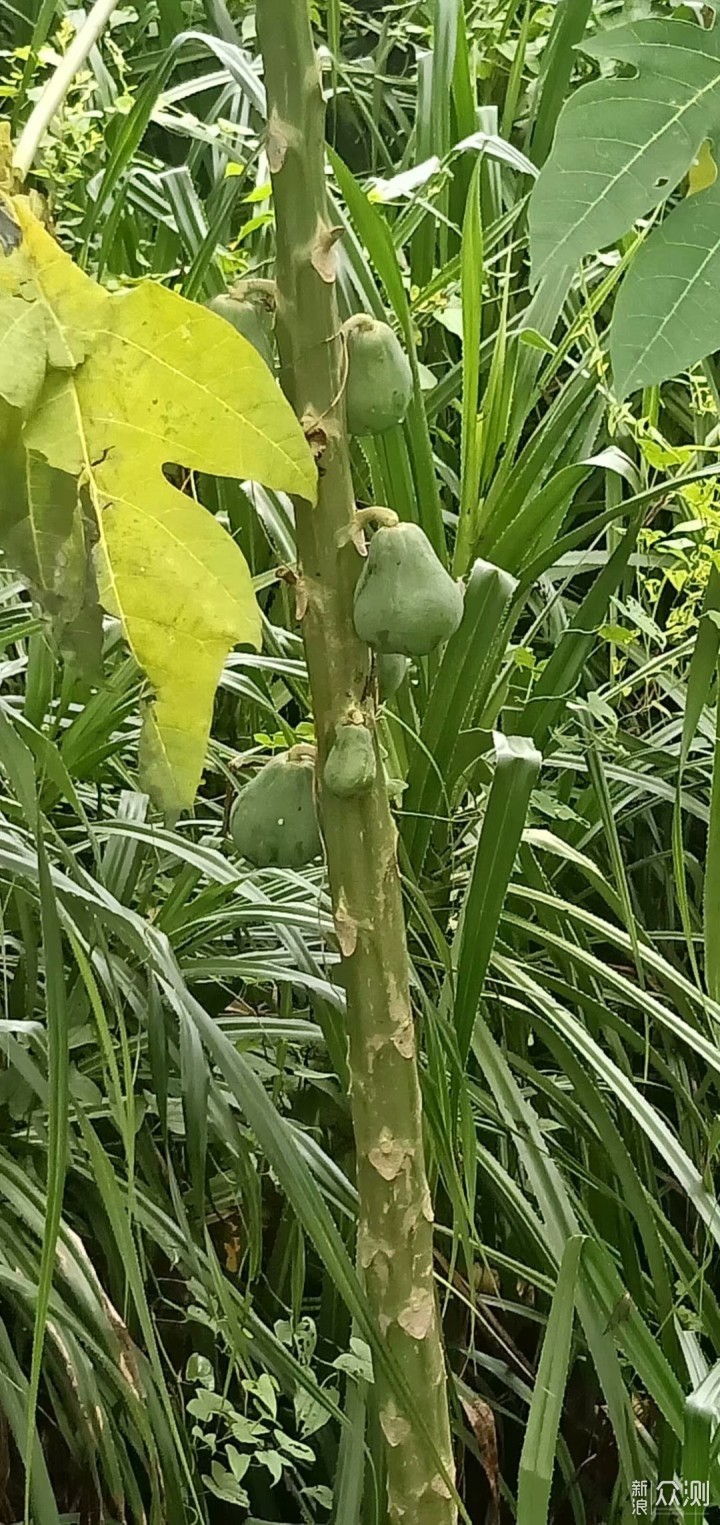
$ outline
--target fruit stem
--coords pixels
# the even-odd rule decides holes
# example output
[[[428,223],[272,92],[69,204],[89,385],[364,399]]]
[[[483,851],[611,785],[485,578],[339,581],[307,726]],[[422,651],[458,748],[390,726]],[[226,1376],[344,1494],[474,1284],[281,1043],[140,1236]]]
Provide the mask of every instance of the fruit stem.
[[[379,506],[369,506],[355,511],[354,517],[355,523],[358,527],[364,529],[366,525],[372,525],[391,528],[396,526],[400,523],[399,516],[392,510]]]
[[[453,1525],[457,1513],[451,1487],[453,1464],[442,1341],[433,1270],[433,1214],[425,1167],[415,1031],[409,995],[407,949],[394,828],[381,766],[370,791],[348,799],[335,798],[323,785],[323,768],[338,725],[353,706],[361,707],[376,726],[367,694],[371,653],[357,638],[353,623],[353,593],[362,562],[352,541],[354,497],[344,413],[344,343],[339,324],[335,279],[336,231],[329,220],[325,181],[324,108],[318,62],[312,41],[307,0],[258,0],[257,15],[268,102],[267,152],[272,177],[277,240],[277,334],[283,385],[319,456],[320,484],[317,506],[296,502],[296,537],[307,600],[302,622],[316,729],[318,801],[347,1000],[351,1105],[355,1137],[359,1201],[358,1258],[378,1329],[413,1401],[408,1403],[379,1371],[374,1389],[385,1444],[389,1525]]]

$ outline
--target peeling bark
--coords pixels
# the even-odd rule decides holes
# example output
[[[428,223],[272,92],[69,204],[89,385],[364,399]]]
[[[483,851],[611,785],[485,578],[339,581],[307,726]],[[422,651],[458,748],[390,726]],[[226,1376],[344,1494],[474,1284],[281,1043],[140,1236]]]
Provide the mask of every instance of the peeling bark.
[[[347,998],[351,1103],[356,1145],[359,1203],[359,1258],[375,1317],[414,1402],[407,1413],[379,1374],[377,1392],[381,1427],[386,1440],[389,1525],[454,1525],[457,1509],[427,1437],[450,1478],[453,1464],[443,1351],[433,1274],[433,1218],[424,1160],[420,1094],[395,830],[380,764],[374,788],[360,797],[340,801],[322,787],[323,768],[338,725],[352,708],[360,708],[373,731],[375,719],[367,698],[371,654],[355,635],[352,616],[354,589],[361,565],[344,409],[345,352],[334,283],[337,231],[329,222],[325,182],[323,101],[306,0],[258,0],[258,31],[265,66],[277,241],[277,332],[283,384],[298,416],[307,422],[319,460],[320,489],[317,507],[296,504],[297,545],[304,590],[302,630],[308,663],[316,729],[318,802]]]

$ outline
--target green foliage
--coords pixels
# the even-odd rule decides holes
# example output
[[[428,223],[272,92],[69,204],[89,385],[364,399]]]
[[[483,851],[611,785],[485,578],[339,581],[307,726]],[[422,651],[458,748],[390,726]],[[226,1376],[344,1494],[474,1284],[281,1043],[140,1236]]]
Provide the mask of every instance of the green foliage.
[[[582,1236],[568,1238],[560,1267],[542,1349],[519,1469],[518,1516],[528,1525],[536,1521],[543,1525],[547,1521],[558,1433],[569,1366],[574,1317],[578,1266],[583,1247]]]
[[[705,28],[690,21],[649,18],[582,43],[584,51],[597,59],[632,66],[632,75],[614,80],[597,79],[572,95],[560,115],[555,143],[531,197],[530,228],[535,280],[565,264],[574,268],[582,257],[612,243],[670,197],[696,161],[705,140],[714,138],[720,125],[720,27]],[[720,201],[715,185],[686,196],[657,228],[650,231],[634,261],[615,308],[610,338],[615,388],[620,399],[640,386],[657,384],[698,361],[717,345],[720,334],[713,313],[718,270],[717,253]]]
[[[364,440],[354,459],[359,502],[390,502],[466,574],[465,618],[440,655],[416,661],[383,720],[383,746],[396,793],[437,1231],[437,1269],[468,1511],[480,1525],[497,1494],[519,1519],[621,1520],[634,1478],[708,1477],[717,1499],[718,1165],[717,497],[718,377],[715,359],[618,408],[607,389],[612,310],[629,315],[633,274],[676,213],[699,218],[706,191],[681,200],[634,251],[608,233],[610,260],[587,259],[580,277],[553,261],[535,293],[527,294],[524,154],[542,167],[571,77],[586,80],[595,52],[574,52],[589,6],[552,8],[415,9],[410,15],[334,6],[338,48],[326,71],[345,313],[357,306],[396,323],[419,380],[403,428]],[[249,871],[222,826],[238,753],[306,738],[307,678],[287,583],[273,569],[294,564],[292,515],[279,494],[192,477],[192,486],[249,560],[264,618],[264,654],[238,650],[225,659],[196,813],[177,831],[164,826],[139,786],[135,758],[143,687],[112,625],[106,629],[102,687],[54,657],[35,608],[9,571],[0,573],[0,876],[3,888],[3,1068],[0,1074],[0,1405],[15,1440],[7,1489],[12,1519],[21,1519],[32,1341],[42,1280],[48,1161],[58,1197],[57,1113],[67,1044],[68,1166],[41,1367],[31,1505],[40,1525],[123,1498],[126,1520],[220,1521],[225,1506],[204,1481],[230,1486],[228,1445],[252,1453],[220,1425],[217,1457],[193,1434],[198,1356],[213,1364],[215,1392],[281,1452],[249,1381],[277,1383],[278,1430],[312,1449],[316,1460],[287,1458],[278,1488],[260,1459],[235,1480],[254,1518],[323,1525],[330,1495],[342,1525],[379,1525],[383,1484],[370,1366],[351,1320],[363,1311],[340,1251],[355,1217],[342,998],[322,869]],[[106,33],[36,161],[41,187],[64,165],[52,195],[59,234],[113,290],[148,275],[203,301],[271,259],[267,189],[257,161],[263,131],[251,17],[149,6]],[[46,967],[34,822],[41,821],[63,942]],[[51,616],[64,643],[73,608],[70,577]],[[600,112],[617,89],[638,91],[632,76],[594,82]],[[49,980],[68,1008],[48,1047]],[[8,45],[27,46],[32,25],[7,12]],[[595,7],[593,39],[612,44],[611,13]],[[34,537],[35,570],[50,600],[44,546]],[[709,56],[708,32],[659,16],[654,27],[688,27]],[[438,170],[445,149],[474,134],[479,140]],[[46,49],[29,71],[33,90],[52,67]],[[71,23],[41,19],[60,51]],[[15,59],[12,105],[27,117]],[[486,821],[500,818],[498,862]],[[199,1049],[185,1029],[202,1012]],[[396,181],[422,173],[413,193]]]
[[[286,1471],[295,1476],[302,1488],[301,1467],[315,1461],[315,1451],[295,1435],[287,1433],[278,1410],[279,1383],[267,1373],[240,1379],[237,1404],[225,1394],[216,1391],[215,1369],[208,1357],[193,1354],[186,1366],[186,1380],[195,1385],[195,1395],[187,1401],[187,1411],[195,1421],[191,1430],[203,1466],[209,1466],[209,1472],[203,1473],[203,1480],[212,1495],[226,1502],[247,1507],[250,1501],[243,1482],[251,1466],[265,1468],[274,1486],[280,1483]]]
[[[720,326],[716,324],[713,298],[720,275],[717,251],[720,228],[720,191],[716,183],[698,193],[686,196],[667,216],[640,247],[619,292],[613,318],[611,349],[615,385],[620,398],[641,386],[654,385],[702,360],[720,344]]]

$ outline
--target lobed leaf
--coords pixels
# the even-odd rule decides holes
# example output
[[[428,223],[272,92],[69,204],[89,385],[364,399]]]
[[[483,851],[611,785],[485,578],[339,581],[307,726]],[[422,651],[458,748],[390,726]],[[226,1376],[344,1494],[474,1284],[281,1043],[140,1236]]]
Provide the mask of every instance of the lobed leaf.
[[[316,469],[300,427],[267,367],[249,344],[218,316],[153,283],[144,283],[127,292],[107,293],[77,268],[19,198],[10,205],[22,237],[0,265],[0,321],[18,321],[18,300],[38,314],[20,396],[27,401],[45,371],[39,399],[22,429],[27,460],[81,482],[92,506],[97,542],[92,551],[102,606],[121,621],[128,643],[152,691],[140,746],[149,791],[166,812],[175,813],[191,803],[202,771],[215,691],[227,653],[235,644],[260,645],[260,619],[245,558],[217,520],[190,496],[169,484],[166,466],[262,481],[266,486],[314,500]],[[51,565],[42,578],[32,576],[29,553],[17,563],[38,596],[67,575],[64,555],[51,540],[58,535],[58,496],[45,487],[24,517],[23,534],[49,550]],[[66,540],[84,532],[78,504]],[[6,495],[5,516],[12,513],[12,494]],[[46,338],[44,361],[40,351],[42,331]]]
[[[551,268],[576,265],[583,256],[607,245],[628,231],[635,221],[665,200],[679,183],[699,151],[702,142],[720,126],[720,27],[707,30],[686,21],[650,19],[613,29],[583,45],[583,50],[596,58],[633,66],[636,72],[633,77],[595,80],[573,94],[561,113],[552,152],[539,177],[530,201],[530,233],[534,280],[538,280]]]
[[[705,357],[720,345],[720,321],[716,298],[720,276],[720,186],[716,183],[704,192],[686,197],[638,249],[618,293],[611,324],[610,345],[615,390],[620,399],[642,386],[657,384]]]

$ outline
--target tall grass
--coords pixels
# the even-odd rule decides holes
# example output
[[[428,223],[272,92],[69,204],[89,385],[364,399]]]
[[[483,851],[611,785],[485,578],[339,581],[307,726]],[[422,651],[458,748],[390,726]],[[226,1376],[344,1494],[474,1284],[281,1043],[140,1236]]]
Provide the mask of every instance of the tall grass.
[[[482,12],[444,0],[385,11],[328,5],[323,21],[343,309],[389,312],[410,351],[418,385],[406,425],[355,451],[357,497],[418,521],[468,583],[466,619],[440,659],[415,667],[383,721],[397,804],[437,1224],[437,1272],[446,1330],[462,1491],[470,1519],[624,1521],[635,1483],[676,1477],[718,1489],[718,1041],[717,526],[717,381],[714,362],[619,411],[611,391],[603,342],[624,251],[528,292],[525,241],[526,200],[567,89],[590,68],[572,46],[613,11],[560,3],[551,16],[506,3]],[[280,564],[293,560],[291,512],[285,502],[223,482],[205,494],[249,555],[266,619],[266,658],[232,657],[222,683],[204,788],[194,817],[171,831],[152,815],[135,777],[140,679],[108,628],[105,687],[92,691],[54,656],[25,594],[6,574],[0,594],[0,869],[4,943],[0,1094],[0,1389],[5,1455],[1,1518],[20,1519],[29,1455],[32,1519],[220,1520],[227,1517],[383,1525],[382,1457],[370,1378],[383,1353],[353,1267],[354,1192],[341,993],[322,874],[249,873],[229,848],[224,823],[239,766],[308,722],[306,677]],[[200,299],[271,257],[261,89],[250,9],[234,19],[219,0],[195,15],[169,0],[112,24],[67,101],[35,166],[62,236],[93,271],[123,282],[148,271]],[[18,124],[47,71],[45,40],[68,41],[59,10],[7,14],[11,85]]]

